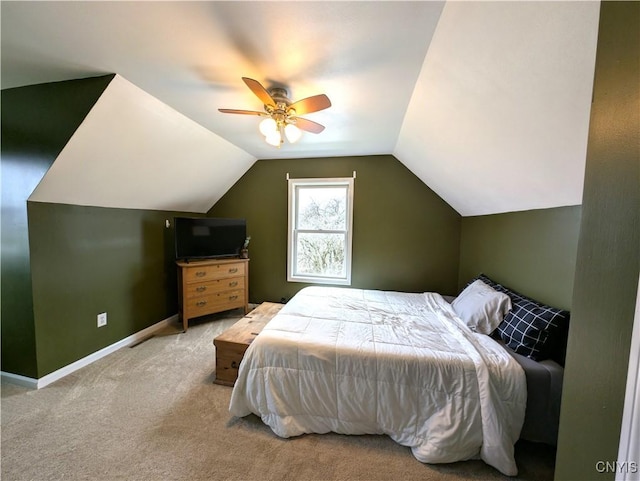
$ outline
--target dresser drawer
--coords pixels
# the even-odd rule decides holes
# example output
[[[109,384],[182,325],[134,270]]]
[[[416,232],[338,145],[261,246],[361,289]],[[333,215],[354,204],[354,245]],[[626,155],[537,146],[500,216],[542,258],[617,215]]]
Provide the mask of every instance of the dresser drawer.
[[[215,259],[187,261],[177,261],[178,269],[178,282],[179,286],[178,297],[181,318],[184,331],[188,328],[189,319],[238,308],[243,308],[245,315],[248,311],[248,287],[249,259],[243,258],[226,258],[224,259]]]
[[[235,289],[222,292],[210,294],[199,297],[188,299],[185,302],[186,311],[188,318],[200,316],[221,311],[245,306],[245,294],[244,289]]]
[[[245,263],[240,262],[238,263],[224,263],[190,267],[186,269],[185,268],[184,279],[187,283],[199,282],[212,279],[220,279],[230,277],[243,277],[245,274]]]
[[[185,297],[188,299],[199,297],[207,296],[211,294],[217,293],[230,290],[235,290],[243,288],[244,281],[242,278],[234,277],[221,279],[188,284],[185,285]]]

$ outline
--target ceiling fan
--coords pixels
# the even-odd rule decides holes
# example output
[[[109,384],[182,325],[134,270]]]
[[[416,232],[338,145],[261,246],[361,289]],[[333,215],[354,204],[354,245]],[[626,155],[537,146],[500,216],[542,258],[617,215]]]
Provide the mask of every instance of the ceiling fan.
[[[287,97],[287,90],[279,87],[272,88],[268,91],[258,81],[245,77],[241,78],[249,88],[264,104],[264,112],[258,111],[230,109],[218,109],[221,113],[226,113],[261,116],[266,118],[260,123],[260,131],[265,137],[266,143],[278,147],[283,143],[285,136],[290,143],[296,142],[302,135],[301,130],[317,134],[323,131],[325,127],[320,124],[298,116],[323,110],[331,106],[331,102],[325,94],[321,94],[309,97],[293,102]]]

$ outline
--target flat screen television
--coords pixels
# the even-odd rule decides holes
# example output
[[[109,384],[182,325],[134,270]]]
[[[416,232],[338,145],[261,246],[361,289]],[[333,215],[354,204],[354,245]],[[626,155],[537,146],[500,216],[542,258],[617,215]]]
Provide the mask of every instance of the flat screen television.
[[[175,237],[175,252],[177,260],[201,259],[231,257],[239,256],[246,238],[246,219],[212,218],[204,217],[200,218],[174,217]]]

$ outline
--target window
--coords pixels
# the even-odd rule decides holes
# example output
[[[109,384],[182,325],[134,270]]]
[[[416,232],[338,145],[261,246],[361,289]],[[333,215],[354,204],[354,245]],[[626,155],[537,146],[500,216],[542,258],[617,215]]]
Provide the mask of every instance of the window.
[[[288,281],[297,282],[350,285],[351,279],[352,210],[354,178],[334,178],[332,179],[290,179],[289,184]]]

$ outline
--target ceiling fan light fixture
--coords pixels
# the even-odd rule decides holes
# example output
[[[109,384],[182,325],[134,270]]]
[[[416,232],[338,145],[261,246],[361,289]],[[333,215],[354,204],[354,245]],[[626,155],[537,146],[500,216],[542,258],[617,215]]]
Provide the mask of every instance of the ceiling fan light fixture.
[[[301,137],[302,136],[302,132],[298,127],[293,124],[290,123],[286,125],[284,129],[286,138],[290,143],[294,143],[298,141]]]
[[[266,135],[265,137],[265,141],[270,145],[274,146],[275,147],[280,147],[280,146],[282,142],[282,138],[280,133],[278,130],[274,130]]]
[[[305,98],[292,103],[287,96],[288,94],[286,88],[275,87],[268,91],[258,81],[245,77],[241,78],[249,88],[264,104],[264,112],[252,110],[224,109],[217,109],[223,113],[254,115],[265,117],[260,123],[259,130],[265,137],[266,143],[279,148],[286,138],[290,143],[294,143],[300,139],[303,131],[319,134],[324,130],[324,126],[313,121],[298,116],[323,110],[332,106],[329,99],[324,93]]]
[[[278,130],[276,121],[273,118],[269,117],[261,121],[259,125],[259,130],[265,137],[271,135]]]

